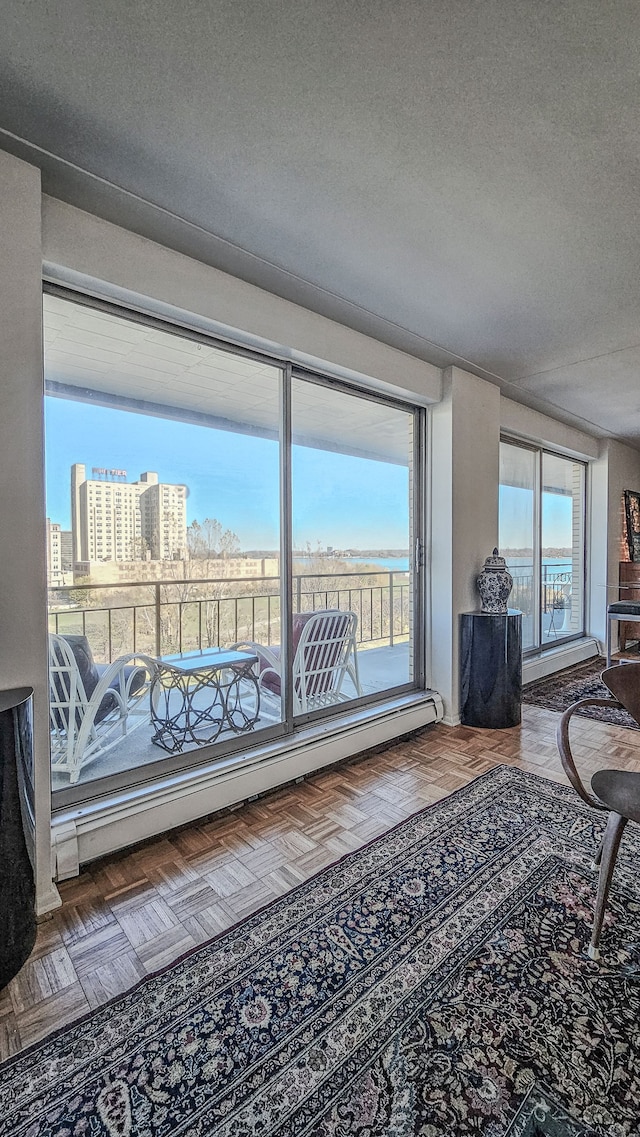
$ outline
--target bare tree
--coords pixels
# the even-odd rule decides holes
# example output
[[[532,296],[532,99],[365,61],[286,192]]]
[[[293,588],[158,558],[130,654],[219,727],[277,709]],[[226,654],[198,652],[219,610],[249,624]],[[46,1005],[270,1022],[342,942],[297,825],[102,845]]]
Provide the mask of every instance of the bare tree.
[[[201,523],[195,519],[187,529],[187,546],[190,558],[195,559],[208,560],[229,557],[237,554],[240,550],[240,542],[236,534],[229,529],[225,530],[220,522],[214,518],[207,518]]]

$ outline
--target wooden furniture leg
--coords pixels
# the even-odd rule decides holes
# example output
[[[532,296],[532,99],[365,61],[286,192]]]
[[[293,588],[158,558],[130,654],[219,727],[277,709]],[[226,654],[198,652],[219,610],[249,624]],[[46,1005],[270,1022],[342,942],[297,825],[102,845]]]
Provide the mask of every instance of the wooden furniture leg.
[[[588,956],[595,961],[600,959],[599,943],[609,891],[621,838],[628,819],[617,813],[612,811],[609,815],[603,840],[599,852],[601,858],[595,914],[591,939],[587,952]]]

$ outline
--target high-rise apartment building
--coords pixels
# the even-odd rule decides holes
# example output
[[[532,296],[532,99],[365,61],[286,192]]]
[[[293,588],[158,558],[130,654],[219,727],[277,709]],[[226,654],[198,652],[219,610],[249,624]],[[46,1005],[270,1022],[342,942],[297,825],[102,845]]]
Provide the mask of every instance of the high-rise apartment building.
[[[74,464],[71,469],[72,524],[74,562],[104,561],[171,560],[184,556],[186,547],[186,486],[161,484],[156,472],[144,472],[136,483],[126,482],[126,471],[93,468],[93,478],[87,479],[84,464]]]
[[[186,556],[186,495],[184,486],[159,483],[157,473],[142,473],[139,484],[144,487],[140,496],[142,531],[143,542],[154,560],[169,560]]]
[[[49,586],[53,586],[62,583],[62,553],[61,526],[47,518],[46,523],[47,549],[47,573]]]
[[[73,570],[73,535],[71,530],[61,530],[60,538],[61,538],[61,552],[62,570],[64,574]]]

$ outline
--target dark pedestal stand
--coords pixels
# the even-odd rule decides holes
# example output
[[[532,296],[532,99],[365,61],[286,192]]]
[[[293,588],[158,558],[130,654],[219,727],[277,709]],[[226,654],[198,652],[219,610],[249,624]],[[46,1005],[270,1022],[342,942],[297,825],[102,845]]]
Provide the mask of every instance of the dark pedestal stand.
[[[465,613],[460,616],[460,686],[461,720],[463,725],[491,728],[505,728],[517,725],[521,722],[522,646],[521,612],[510,609],[507,614]]]
[[[33,869],[27,848],[23,823],[21,799],[29,795],[30,787],[26,783],[32,768],[31,688],[21,688],[0,692],[0,989],[20,970],[30,953],[36,938],[35,891]]]

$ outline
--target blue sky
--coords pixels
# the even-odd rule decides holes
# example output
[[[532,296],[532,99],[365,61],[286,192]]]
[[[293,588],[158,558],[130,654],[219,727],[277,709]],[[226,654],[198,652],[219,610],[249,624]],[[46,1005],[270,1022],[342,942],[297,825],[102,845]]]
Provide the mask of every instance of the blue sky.
[[[65,529],[70,528],[70,465],[84,462],[89,478],[93,466],[128,470],[128,481],[136,481],[144,470],[157,471],[160,481],[188,485],[187,521],[215,518],[238,535],[242,548],[276,549],[279,542],[279,464],[277,443],[266,439],[47,396],[45,400],[47,515]],[[409,543],[408,506],[408,471],[404,467],[301,447],[293,447],[293,475],[294,547],[315,546],[406,549]]]
[[[187,484],[190,494],[187,505],[188,522],[214,517],[238,535],[242,548],[277,549],[279,542],[279,464],[277,444],[271,440],[52,397],[45,398],[47,461],[47,516],[70,529],[70,466],[75,462],[85,463],[89,477],[93,466],[128,470],[128,480],[135,481],[145,469],[156,471],[163,482]],[[293,447],[294,546],[407,549],[408,545],[408,471],[404,467],[303,447]],[[501,545],[515,548],[531,545],[531,491],[503,486],[500,491]],[[559,495],[543,494],[543,545],[562,547],[571,545],[571,498]]]
[[[503,548],[530,548],[532,543],[532,494],[530,489],[500,486],[500,543]],[[543,493],[542,498],[542,543],[544,547],[554,547],[571,548],[572,540],[572,501],[571,497],[555,493]]]

